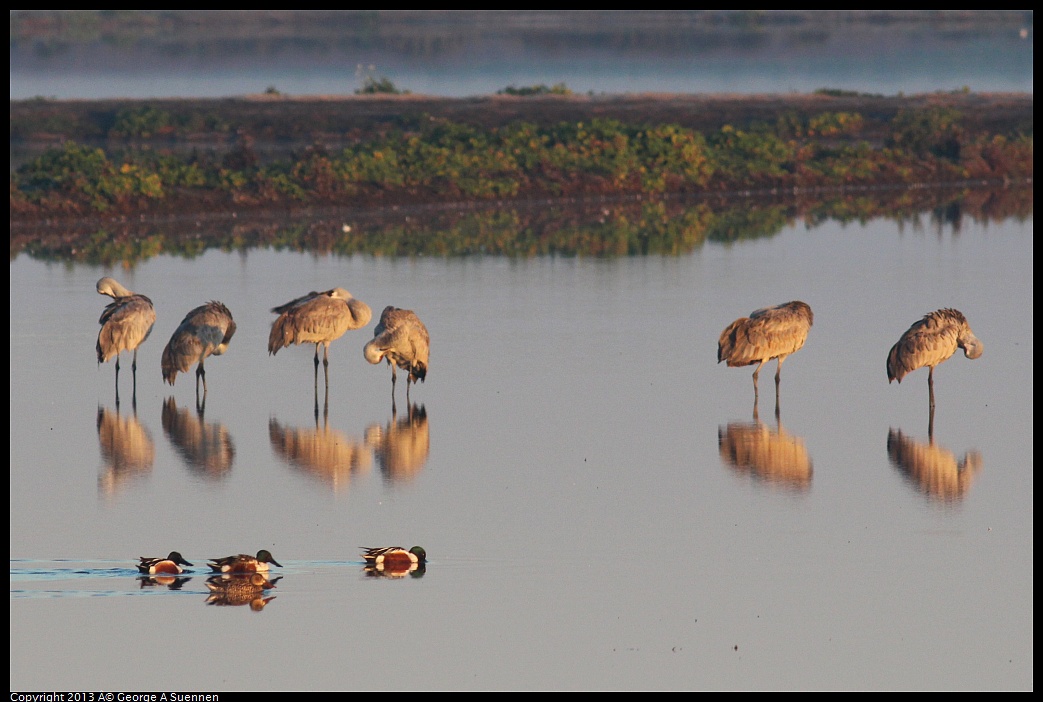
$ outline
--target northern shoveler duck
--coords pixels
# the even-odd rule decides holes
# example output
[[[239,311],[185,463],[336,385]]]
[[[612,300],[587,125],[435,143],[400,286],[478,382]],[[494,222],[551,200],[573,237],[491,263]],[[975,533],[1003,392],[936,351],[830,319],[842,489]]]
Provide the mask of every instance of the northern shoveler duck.
[[[426,567],[424,564],[414,563],[409,565],[395,566],[397,565],[386,566],[382,563],[380,566],[372,565],[366,565],[363,569],[364,574],[368,577],[394,579],[400,579],[408,576],[412,578],[422,578],[426,573]]]
[[[363,547],[363,557],[367,565],[371,566],[400,569],[407,569],[413,566],[424,566],[426,562],[426,552],[421,546],[415,546],[408,550],[401,547],[379,547],[373,548]]]
[[[208,564],[212,571],[222,573],[236,573],[267,572],[270,564],[282,567],[272,556],[268,550],[258,550],[256,557],[245,554],[240,554],[217,559],[211,559]]]
[[[261,609],[275,597],[264,597],[265,591],[276,587],[276,582],[279,578],[269,580],[261,572],[214,575],[206,580],[206,584],[211,593],[207,599],[207,604],[226,606],[235,606],[248,605],[256,611]]]
[[[186,571],[180,566],[192,566],[193,564],[184,560],[180,553],[176,551],[172,551],[164,558],[159,558],[139,557],[139,563],[137,567],[140,573],[149,575],[164,574],[180,574]]]

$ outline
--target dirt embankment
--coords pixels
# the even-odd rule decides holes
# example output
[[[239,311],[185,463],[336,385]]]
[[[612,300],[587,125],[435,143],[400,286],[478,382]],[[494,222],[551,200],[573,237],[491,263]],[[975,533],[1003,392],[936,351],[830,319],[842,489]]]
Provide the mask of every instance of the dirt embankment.
[[[10,136],[13,143],[50,143],[66,139],[104,139],[116,113],[149,105],[178,119],[186,115],[204,115],[211,123],[231,126],[220,131],[195,133],[188,137],[193,141],[218,142],[246,135],[258,140],[311,142],[326,140],[358,139],[436,119],[494,128],[517,121],[544,125],[604,118],[635,124],[674,124],[708,133],[728,124],[742,129],[754,123],[771,123],[784,114],[804,116],[825,112],[857,112],[872,122],[887,123],[901,110],[946,106],[960,111],[966,128],[1001,133],[1032,132],[1033,94],[1020,93],[935,93],[905,96],[799,94],[747,95],[681,95],[669,94],[498,96],[466,98],[445,98],[415,95],[289,97],[270,95],[223,99],[182,99],[70,101],[31,100],[10,102]],[[159,134],[159,142],[172,137]]]

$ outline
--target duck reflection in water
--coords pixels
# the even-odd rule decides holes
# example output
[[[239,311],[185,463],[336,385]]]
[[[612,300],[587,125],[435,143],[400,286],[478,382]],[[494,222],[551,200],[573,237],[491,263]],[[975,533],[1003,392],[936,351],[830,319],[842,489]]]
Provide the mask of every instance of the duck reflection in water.
[[[966,452],[960,461],[951,451],[935,444],[932,431],[926,443],[905,435],[902,431],[891,428],[888,433],[887,444],[888,457],[892,464],[913,486],[930,499],[942,502],[955,502],[963,499],[969,490],[971,484],[983,467],[983,459],[980,452],[973,450]]]
[[[157,587],[161,586],[166,587],[170,590],[181,590],[184,585],[193,578],[186,576],[161,575],[139,575],[138,578],[140,585],[140,589],[145,589],[151,587]]]
[[[428,413],[423,405],[409,404],[407,414],[400,419],[393,407],[391,419],[383,426],[375,424],[366,429],[365,443],[372,448],[386,482],[408,482],[415,478],[421,471],[426,463],[430,450],[429,421]]]
[[[282,578],[278,577],[269,580],[263,573],[256,572],[252,573],[227,573],[213,576],[207,579],[206,584],[210,592],[205,604],[221,606],[239,606],[248,605],[252,611],[261,611],[276,596],[266,596],[267,591],[276,587],[276,582]]]
[[[201,405],[197,405],[195,412],[187,408],[179,409],[173,396],[169,396],[164,403],[162,410],[162,424],[164,432],[178,454],[190,469],[208,478],[224,478],[233,466],[235,455],[234,443],[227,429],[223,424],[204,421],[205,402]]]
[[[776,409],[776,429],[760,421],[755,401],[752,422],[733,422],[719,429],[719,452],[722,460],[738,474],[747,475],[758,481],[797,492],[804,492],[810,489],[812,477],[812,462],[801,438],[791,435],[782,428],[777,404]]]
[[[316,417],[315,428],[305,427],[297,428],[285,426],[272,417],[269,422],[269,434],[271,446],[274,452],[291,466],[328,484],[335,491],[346,488],[354,475],[369,472],[372,464],[372,454],[362,440],[350,437],[328,426],[328,416],[324,416],[321,428]]]
[[[105,465],[98,479],[99,492],[113,496],[130,480],[150,473],[155,460],[155,446],[150,433],[137,419],[136,408],[131,415],[121,415],[118,407],[114,410],[99,405],[97,415],[97,430],[102,461]]]

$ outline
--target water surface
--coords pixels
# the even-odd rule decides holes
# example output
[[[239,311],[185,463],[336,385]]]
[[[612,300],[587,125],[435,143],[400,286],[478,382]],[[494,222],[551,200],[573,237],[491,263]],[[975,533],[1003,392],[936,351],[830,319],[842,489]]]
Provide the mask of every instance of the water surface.
[[[412,672],[393,686],[411,689],[810,688],[1031,689],[1033,668],[1032,217],[1025,220],[916,227],[883,220],[788,227],[773,237],[703,245],[681,256],[385,258],[248,250],[150,258],[125,270],[16,257],[11,263],[11,689],[376,689],[372,672],[392,666]],[[427,382],[412,389],[412,413],[400,385],[393,414],[388,369],[365,363],[361,350],[373,327],[348,333],[332,345],[329,402],[315,396],[310,346],[266,354],[271,308],[307,291],[342,285],[379,312],[387,303],[415,309],[430,329],[433,350]],[[762,372],[758,422],[754,422],[751,370],[716,365],[716,339],[726,324],[758,307],[793,299],[808,301],[816,315],[807,345],[784,364],[779,422],[774,417],[773,363]],[[178,550],[199,567],[209,557],[268,548],[284,566],[264,608],[210,606],[203,568],[175,588],[138,581],[135,558]],[[937,415],[929,437],[925,370],[889,386],[883,366],[888,348],[918,316],[945,305],[963,310],[986,349],[980,360],[954,357],[936,370]],[[154,300],[159,321],[140,353],[135,409],[125,360],[119,408],[115,404],[112,364],[97,366],[93,348],[104,299],[93,290],[103,274]],[[161,384],[159,354],[185,311],[212,298],[228,304],[239,326],[228,353],[207,362],[209,393],[200,413],[190,375]],[[366,575],[358,546],[423,544],[431,557],[423,577],[381,578]],[[142,637],[142,622],[159,623],[154,635]]]
[[[493,94],[506,89],[563,84],[575,93],[805,93],[824,88],[891,95],[951,90],[1033,92],[1032,13],[1010,13],[1006,20],[964,18],[935,21],[867,21],[861,16],[833,21],[763,22],[709,22],[700,11],[595,13],[514,12],[477,14],[435,12],[401,21],[388,12],[380,19],[345,13],[340,20],[317,26],[313,23],[253,23],[254,35],[232,23],[177,24],[139,36],[83,33],[58,39],[12,37],[10,49],[10,99],[45,97],[67,99],[179,97],[222,97],[276,91],[287,95],[350,94],[364,86],[366,79],[389,79],[397,89],[419,94],[458,97]]]

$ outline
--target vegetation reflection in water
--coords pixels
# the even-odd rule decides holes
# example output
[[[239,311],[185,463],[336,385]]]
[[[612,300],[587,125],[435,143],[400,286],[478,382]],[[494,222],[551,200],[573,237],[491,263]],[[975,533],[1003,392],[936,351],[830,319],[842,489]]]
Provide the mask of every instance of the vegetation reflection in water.
[[[772,237],[799,223],[810,229],[831,221],[863,223],[880,217],[916,229],[949,226],[958,231],[964,221],[999,222],[1009,218],[1023,220],[1033,216],[1033,188],[1015,187],[994,189],[903,187],[845,192],[796,194],[787,198],[762,196],[728,199],[578,200],[477,207],[394,209],[369,214],[335,211],[316,212],[262,219],[229,219],[149,225],[116,223],[93,229],[11,233],[11,259],[22,253],[39,260],[128,267],[164,254],[193,259],[209,250],[236,251],[267,249],[339,256],[366,255],[386,257],[491,255],[522,258],[549,255],[570,257],[669,256],[689,254],[706,244]]]

